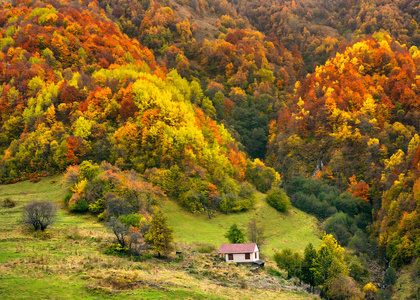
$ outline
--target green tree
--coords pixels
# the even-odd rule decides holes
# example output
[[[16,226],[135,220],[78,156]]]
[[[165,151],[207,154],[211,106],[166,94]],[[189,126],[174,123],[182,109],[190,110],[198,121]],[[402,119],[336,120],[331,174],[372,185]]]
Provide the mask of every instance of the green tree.
[[[266,199],[268,204],[280,212],[286,212],[290,206],[290,200],[288,196],[286,194],[283,189],[274,188],[276,189],[271,189],[268,194]]]
[[[242,230],[235,224],[233,224],[229,229],[225,236],[229,241],[231,243],[244,243],[245,241],[245,236]]]
[[[342,212],[338,212],[330,217],[327,221],[325,225],[325,229],[327,233],[333,234],[336,239],[343,245],[346,246],[349,240],[353,235],[356,231],[357,227],[354,220],[347,214]]]
[[[318,249],[313,268],[315,284],[324,284],[328,280],[338,277],[340,275],[346,276],[348,274],[348,270],[346,265],[344,248],[341,247],[333,236],[329,234],[325,234],[322,238],[322,243],[319,249]]]
[[[255,185],[256,189],[261,192],[265,193],[271,189],[277,187],[281,183],[281,179],[279,174],[272,168],[265,166],[263,162],[257,158],[253,161],[248,160],[248,164],[247,169],[245,174],[246,180],[250,182]]]
[[[173,249],[173,230],[167,225],[167,221],[162,212],[158,211],[153,215],[150,228],[148,232],[145,237],[145,241],[152,246],[153,250],[158,253],[158,257],[161,257],[161,253],[167,253]]]
[[[301,273],[302,262],[302,258],[300,254],[296,252],[294,252],[289,248],[285,248],[280,252],[276,252],[274,255],[274,259],[276,263],[279,268],[287,271],[288,273],[288,278],[290,278],[294,276],[299,277],[300,277]]]
[[[304,251],[304,257],[302,262],[301,275],[301,279],[312,287],[316,286],[315,285],[314,264],[314,262],[316,258],[316,250],[311,243],[306,246],[306,247]]]
[[[352,261],[349,266],[349,275],[357,281],[357,282],[362,283],[366,278],[369,274],[368,270],[356,259],[357,260]]]
[[[140,226],[140,221],[144,218],[142,215],[138,214],[131,214],[127,215],[122,215],[118,217],[118,221],[119,221],[125,225],[127,226],[131,226],[139,228]]]

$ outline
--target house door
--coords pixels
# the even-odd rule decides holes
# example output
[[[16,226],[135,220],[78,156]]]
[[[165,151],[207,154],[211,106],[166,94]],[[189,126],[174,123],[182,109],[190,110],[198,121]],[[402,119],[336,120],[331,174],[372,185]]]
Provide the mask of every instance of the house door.
[[[250,253],[245,253],[245,259],[248,260],[250,259]]]
[[[228,260],[233,260],[233,254],[228,254]]]

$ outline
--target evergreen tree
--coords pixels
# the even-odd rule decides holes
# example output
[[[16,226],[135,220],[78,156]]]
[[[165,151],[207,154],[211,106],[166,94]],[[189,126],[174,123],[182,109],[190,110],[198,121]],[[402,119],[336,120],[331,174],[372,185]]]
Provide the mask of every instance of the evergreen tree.
[[[145,241],[153,247],[153,251],[157,252],[159,258],[161,255],[161,253],[166,253],[173,249],[173,230],[167,225],[167,221],[162,212],[158,211],[153,215],[150,228],[148,232],[145,237]]]
[[[302,262],[301,277],[302,280],[313,288],[315,285],[314,268],[313,270],[314,265],[314,261],[316,257],[316,250],[311,243],[306,246],[306,247],[304,251],[304,257]]]
[[[233,224],[225,235],[225,236],[229,241],[231,243],[244,243],[245,241],[245,236],[242,230],[235,224]]]

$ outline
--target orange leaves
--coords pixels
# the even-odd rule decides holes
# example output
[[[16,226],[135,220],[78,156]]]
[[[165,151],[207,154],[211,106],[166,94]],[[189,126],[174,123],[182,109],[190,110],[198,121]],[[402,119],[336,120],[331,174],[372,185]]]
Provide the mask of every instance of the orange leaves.
[[[225,38],[226,42],[228,42],[232,44],[236,44],[245,37],[247,36],[247,33],[243,30],[238,30],[237,28],[237,30],[229,32]]]
[[[123,143],[128,147],[130,147],[136,145],[138,141],[139,133],[138,129],[137,128],[133,123],[127,122],[126,124],[115,132],[115,138],[119,141]]]
[[[80,163],[81,161],[81,157],[83,157],[86,153],[86,148],[84,144],[83,138],[77,137],[72,136],[67,139],[66,145],[67,151],[65,155],[70,164],[74,165]]]
[[[79,102],[79,103],[83,101],[84,100],[84,96],[74,87],[66,83],[62,85],[60,96],[60,102],[68,104],[68,103]]]
[[[244,154],[243,153],[239,151],[235,151],[233,148],[229,149],[228,157],[233,166],[234,170],[234,177],[238,179],[239,180],[243,180],[245,177],[245,173],[247,165],[246,159]]]
[[[145,128],[149,128],[159,120],[161,119],[161,112],[160,108],[155,108],[157,109],[150,109],[144,112],[141,122],[145,127]]]
[[[89,97],[84,102],[80,103],[79,108],[80,111],[85,112],[89,110],[89,115],[92,117],[100,112],[105,112],[105,110],[109,102],[112,97],[112,93],[109,87],[104,88],[97,86],[91,93],[90,91]]]
[[[225,110],[227,115],[230,115],[230,113],[234,106],[234,103],[227,98],[224,99],[224,104]]]
[[[368,184],[363,181],[361,181],[357,182],[356,177],[356,175],[353,175],[349,180],[350,182],[349,187],[347,191],[352,194],[352,196],[361,198],[362,199],[368,202],[370,201],[368,198],[370,189]]]

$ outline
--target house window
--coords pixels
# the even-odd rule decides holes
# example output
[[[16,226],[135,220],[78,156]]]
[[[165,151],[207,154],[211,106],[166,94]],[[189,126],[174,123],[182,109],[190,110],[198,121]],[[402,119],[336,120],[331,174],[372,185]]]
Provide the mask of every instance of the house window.
[[[250,259],[250,253],[245,253],[245,259],[248,260]]]
[[[257,258],[257,253],[255,251],[255,258]]]
[[[233,254],[228,254],[228,260],[233,260]]]

